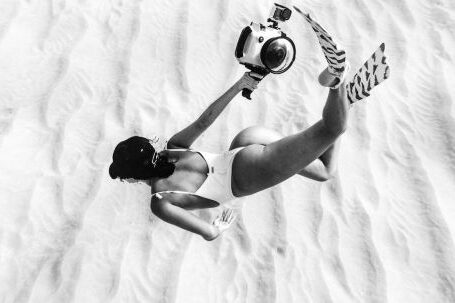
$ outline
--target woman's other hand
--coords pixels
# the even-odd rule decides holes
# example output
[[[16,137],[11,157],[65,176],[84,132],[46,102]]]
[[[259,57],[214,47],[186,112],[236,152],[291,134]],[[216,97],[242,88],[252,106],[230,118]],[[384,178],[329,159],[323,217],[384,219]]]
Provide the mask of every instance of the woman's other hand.
[[[212,225],[218,230],[218,234],[215,238],[217,237],[231,226],[234,221],[236,217],[233,210],[231,209],[224,209],[221,215],[220,215],[213,221]]]

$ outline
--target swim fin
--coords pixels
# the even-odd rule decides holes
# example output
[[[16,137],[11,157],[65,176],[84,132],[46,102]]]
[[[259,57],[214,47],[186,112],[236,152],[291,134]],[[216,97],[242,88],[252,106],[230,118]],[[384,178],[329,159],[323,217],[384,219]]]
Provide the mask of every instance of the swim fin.
[[[337,46],[337,45],[329,33],[318,23],[307,14],[304,13],[294,5],[294,9],[305,18],[315,32],[324,55],[329,66],[322,72],[318,78],[320,85],[333,88],[338,88],[341,84],[345,75],[347,72],[348,66],[346,58],[346,51]]]
[[[347,94],[349,102],[352,104],[369,96],[372,89],[377,86],[385,80],[389,78],[390,74],[390,68],[386,61],[385,50],[385,43],[382,43],[378,48],[362,66],[354,76],[352,80],[346,85]]]

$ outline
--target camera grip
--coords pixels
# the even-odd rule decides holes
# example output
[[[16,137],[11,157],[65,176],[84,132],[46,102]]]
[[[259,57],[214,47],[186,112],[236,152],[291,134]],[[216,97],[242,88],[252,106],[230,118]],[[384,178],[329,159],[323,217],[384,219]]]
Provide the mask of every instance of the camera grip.
[[[251,100],[251,95],[252,91],[246,88],[242,89],[242,96],[250,100]]]
[[[254,72],[250,72],[249,74],[253,79],[257,81],[260,81],[264,78],[266,74],[261,74]],[[251,96],[252,90],[245,88],[243,89],[242,90],[242,96],[250,100],[251,100]]]

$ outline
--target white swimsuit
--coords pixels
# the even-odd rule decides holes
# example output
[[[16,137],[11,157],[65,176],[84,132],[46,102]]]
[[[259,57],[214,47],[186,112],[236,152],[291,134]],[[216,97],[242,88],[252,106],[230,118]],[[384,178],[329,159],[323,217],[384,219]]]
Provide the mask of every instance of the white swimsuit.
[[[172,193],[176,193],[194,195],[215,201],[222,204],[237,198],[233,195],[231,183],[232,169],[232,165],[235,155],[244,147],[240,147],[220,154],[184,149],[171,149],[174,151],[190,151],[199,153],[206,161],[208,168],[208,172],[207,177],[203,184],[194,193],[183,191],[172,190],[157,192],[152,194],[152,197],[155,196],[160,199],[162,198],[162,194]]]

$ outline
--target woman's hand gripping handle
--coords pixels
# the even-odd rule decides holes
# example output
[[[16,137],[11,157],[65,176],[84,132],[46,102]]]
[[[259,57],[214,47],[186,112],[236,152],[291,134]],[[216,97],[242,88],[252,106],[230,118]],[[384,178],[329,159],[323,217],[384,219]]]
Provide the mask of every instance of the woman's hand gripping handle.
[[[253,90],[257,88],[258,84],[265,76],[257,73],[251,72],[246,72],[242,77],[237,83],[238,87],[242,90],[242,96],[250,100],[251,100],[251,94]]]

